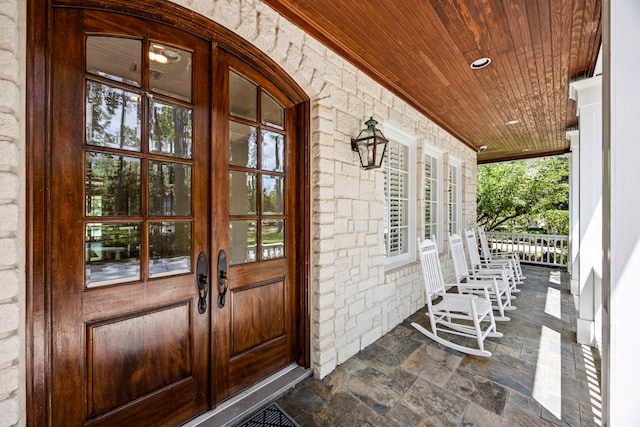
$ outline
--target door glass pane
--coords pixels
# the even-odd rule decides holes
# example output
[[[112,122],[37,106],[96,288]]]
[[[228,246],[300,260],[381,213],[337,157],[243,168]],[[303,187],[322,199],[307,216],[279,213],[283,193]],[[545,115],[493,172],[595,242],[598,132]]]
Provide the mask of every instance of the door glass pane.
[[[230,215],[248,215],[256,213],[256,196],[257,174],[234,171],[230,171]]]
[[[230,265],[252,262],[256,261],[256,235],[257,221],[253,220],[232,220],[230,223]]]
[[[141,160],[137,158],[126,157],[100,153],[86,152],[85,157],[85,204],[86,216],[128,216],[141,214]]]
[[[95,287],[140,280],[140,223],[90,223],[85,225],[85,286],[90,287]]]
[[[141,61],[142,57],[141,50],[142,44],[140,40],[130,39],[120,37],[100,36],[88,36],[86,48],[86,71],[90,73],[94,74],[120,82],[139,87],[141,83]]]
[[[160,154],[187,159],[191,159],[192,149],[192,109],[169,103],[157,101],[150,101],[150,134],[149,149],[151,153]]]
[[[257,86],[236,73],[230,70],[229,93],[229,98],[230,114],[239,117],[254,121],[257,121]]]
[[[86,144],[130,150],[140,151],[140,94],[124,90],[88,80],[86,92]]]
[[[160,223],[149,223],[149,276],[150,278],[187,273],[191,271],[192,226],[191,222],[160,222]]]
[[[191,52],[165,45],[161,43],[151,42],[149,48],[149,87],[153,91],[185,101],[191,102],[192,60],[192,56]]]
[[[283,129],[284,125],[285,110],[278,102],[267,93],[263,91],[262,100],[262,122],[265,124]]]
[[[274,132],[266,131],[262,131],[262,146],[261,169],[266,170],[282,172],[284,169],[284,136]]]
[[[192,198],[191,187],[191,166],[177,163],[161,162],[149,160],[149,215],[184,216],[191,215],[191,202]]]
[[[280,215],[284,213],[283,206],[283,201],[284,179],[283,177],[276,176],[262,175],[262,214],[276,214]]]
[[[279,258],[283,258],[285,250],[284,247],[284,220],[263,220],[261,224],[261,242],[262,260],[266,260]]]
[[[256,127],[230,121],[229,124],[230,157],[229,161],[231,165],[243,166],[250,168],[257,168],[257,152]]]

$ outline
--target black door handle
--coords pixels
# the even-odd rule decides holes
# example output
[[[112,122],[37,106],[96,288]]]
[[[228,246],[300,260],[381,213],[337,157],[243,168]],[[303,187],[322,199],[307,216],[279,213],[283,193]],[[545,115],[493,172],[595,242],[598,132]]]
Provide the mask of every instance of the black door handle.
[[[198,257],[196,272],[197,278],[197,283],[199,291],[198,308],[198,312],[201,314],[205,314],[207,307],[207,302],[206,300],[208,292],[208,286],[207,282],[208,272],[208,264],[206,254],[201,251]]]
[[[226,295],[228,287],[227,268],[227,259],[226,254],[224,250],[220,250],[218,256],[217,268],[218,274],[218,284],[222,289],[218,296],[218,307],[223,308],[225,304]]]

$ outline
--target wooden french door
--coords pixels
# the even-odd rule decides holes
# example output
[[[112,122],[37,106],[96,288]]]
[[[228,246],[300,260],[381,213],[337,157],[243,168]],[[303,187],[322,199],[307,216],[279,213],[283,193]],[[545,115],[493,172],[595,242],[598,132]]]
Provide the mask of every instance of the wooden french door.
[[[51,420],[53,425],[179,425],[291,363],[308,362],[305,287],[302,283],[306,250],[300,243],[306,241],[302,185],[305,174],[300,129],[306,120],[298,105],[259,71],[204,38],[157,22],[118,13],[87,9],[53,8],[50,100],[51,130],[46,169],[46,222],[51,232],[41,239],[50,254],[47,264],[50,299]]]
[[[211,165],[210,132],[210,45],[205,40],[160,24],[113,13],[65,8],[54,9],[51,98],[52,125],[50,176],[52,355],[52,425],[177,425],[210,408],[210,309],[198,287],[197,262],[200,253],[210,253],[210,177]]]
[[[300,321],[302,293],[296,274],[297,231],[301,229],[299,212],[305,209],[296,204],[296,186],[302,165],[296,160],[295,129],[300,124],[295,107],[285,94],[252,67],[228,53],[219,52],[217,64],[221,87],[226,96],[221,96],[215,109],[216,140],[222,142],[215,152],[228,163],[215,180],[224,187],[220,192],[220,205],[229,207],[224,216],[219,216],[219,236],[227,243],[228,277],[225,304],[214,304],[214,355],[217,359],[213,380],[218,402],[255,383],[271,373],[297,360],[301,339],[297,326]],[[224,293],[224,286],[218,286],[218,291]]]

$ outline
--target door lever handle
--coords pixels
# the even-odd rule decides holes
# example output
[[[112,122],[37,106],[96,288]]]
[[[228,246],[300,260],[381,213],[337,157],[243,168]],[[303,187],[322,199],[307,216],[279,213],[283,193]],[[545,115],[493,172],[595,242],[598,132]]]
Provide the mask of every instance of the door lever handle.
[[[201,314],[205,314],[207,307],[207,302],[206,300],[208,292],[208,286],[207,282],[208,272],[208,264],[206,255],[204,252],[200,252],[198,258],[196,271],[198,290],[199,288],[198,311]]]
[[[226,254],[224,250],[220,250],[218,256],[217,268],[218,272],[218,284],[221,289],[222,287],[222,292],[219,293],[218,298],[218,307],[223,308],[225,304],[227,289],[228,291],[227,265],[227,261]]]

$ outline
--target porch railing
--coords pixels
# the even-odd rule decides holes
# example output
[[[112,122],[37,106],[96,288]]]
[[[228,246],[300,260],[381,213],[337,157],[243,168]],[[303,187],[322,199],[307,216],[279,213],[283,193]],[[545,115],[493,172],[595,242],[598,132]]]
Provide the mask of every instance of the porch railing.
[[[532,234],[516,233],[494,232],[486,232],[488,242],[492,251],[500,252],[515,252],[519,254],[519,258],[524,262],[533,264],[559,266],[567,266],[568,260],[568,236],[564,235]]]

